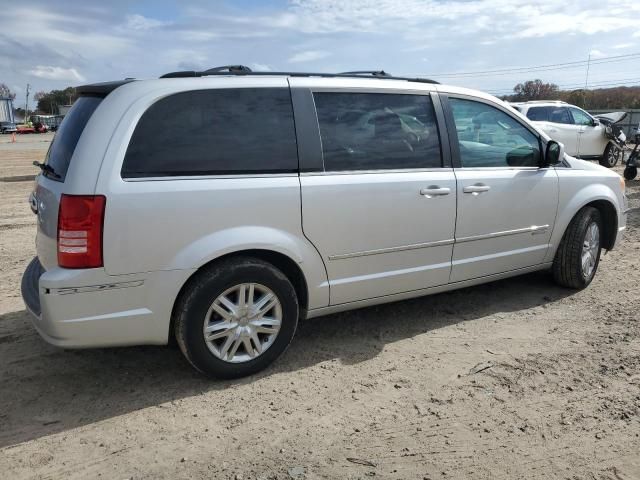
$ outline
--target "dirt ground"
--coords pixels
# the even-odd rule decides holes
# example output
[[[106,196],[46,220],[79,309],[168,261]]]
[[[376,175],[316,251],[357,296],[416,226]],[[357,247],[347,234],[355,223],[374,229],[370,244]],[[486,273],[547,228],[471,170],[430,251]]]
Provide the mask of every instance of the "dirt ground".
[[[30,161],[42,158],[48,144],[44,135],[18,137],[18,145],[7,144],[8,137],[0,135],[0,478],[233,479],[519,479],[551,479],[626,480],[640,477],[640,181],[628,184],[631,212],[625,240],[619,249],[603,257],[593,285],[580,293],[556,287],[547,274],[540,273],[453,292],[303,322],[289,350],[273,367],[256,376],[238,381],[207,381],[192,370],[176,348],[149,347],[67,351],[48,346],[33,330],[19,294],[20,275],[34,253],[35,219],[26,202],[33,182],[19,178],[35,173]]]

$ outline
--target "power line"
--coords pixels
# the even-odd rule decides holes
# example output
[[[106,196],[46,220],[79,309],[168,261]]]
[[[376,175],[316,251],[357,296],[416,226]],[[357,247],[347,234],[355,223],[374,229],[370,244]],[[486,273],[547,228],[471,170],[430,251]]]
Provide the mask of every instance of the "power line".
[[[467,72],[438,73],[424,74],[418,74],[422,76],[441,78],[445,77],[450,78],[474,76],[500,75],[511,74],[518,74],[537,71],[548,71],[584,67],[588,64],[595,65],[619,62],[633,59],[640,57],[640,53],[632,53],[623,55],[604,57],[598,59],[577,61],[526,67],[515,67],[490,70]]]

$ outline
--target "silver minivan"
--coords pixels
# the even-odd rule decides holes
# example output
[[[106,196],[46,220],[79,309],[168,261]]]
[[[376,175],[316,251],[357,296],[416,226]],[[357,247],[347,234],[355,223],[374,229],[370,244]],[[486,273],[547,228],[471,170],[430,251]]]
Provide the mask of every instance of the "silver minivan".
[[[239,67],[226,67],[200,72],[175,72],[158,79],[114,82],[78,87],[80,97],[62,123],[36,179],[30,206],[38,218],[37,255],[24,273],[21,292],[38,331],[47,342],[63,347],[96,347],[167,343],[174,338],[193,367],[211,376],[230,378],[256,373],[274,361],[289,345],[300,319],[455,289],[547,268],[560,285],[584,289],[594,277],[602,249],[613,249],[626,225],[626,202],[622,177],[604,168],[564,155],[563,148],[516,111],[491,95],[426,80],[392,77],[380,72],[338,74],[262,73]]]

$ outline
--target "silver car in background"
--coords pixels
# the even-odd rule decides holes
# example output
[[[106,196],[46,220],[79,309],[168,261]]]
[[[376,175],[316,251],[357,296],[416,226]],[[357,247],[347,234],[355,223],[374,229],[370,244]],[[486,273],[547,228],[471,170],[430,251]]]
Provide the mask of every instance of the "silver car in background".
[[[272,363],[292,341],[298,320],[465,287],[547,268],[559,284],[576,289],[587,287],[595,275],[602,249],[610,250],[619,242],[627,220],[623,180],[613,171],[563,155],[563,147],[494,96],[425,80],[361,74],[260,73],[234,67],[200,72],[176,72],[157,79],[94,84],[78,88],[80,96],[58,130],[29,201],[38,218],[37,255],[25,271],[21,291],[38,331],[47,342],[64,347],[97,347],[167,343],[173,336],[192,366],[208,375],[229,378],[252,374]]]

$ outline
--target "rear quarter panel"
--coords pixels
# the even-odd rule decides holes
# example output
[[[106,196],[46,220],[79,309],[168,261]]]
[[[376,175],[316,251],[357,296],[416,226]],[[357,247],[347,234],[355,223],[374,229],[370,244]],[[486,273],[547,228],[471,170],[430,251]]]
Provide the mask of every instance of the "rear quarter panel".
[[[251,249],[263,249],[282,253],[298,263],[305,276],[309,291],[309,309],[328,305],[329,289],[323,262],[318,253],[303,235],[301,221],[300,183],[297,174],[191,177],[123,180],[120,173],[125,153],[138,120],[150,105],[164,96],[182,91],[217,88],[269,86],[288,87],[286,79],[272,78],[234,78],[230,85],[218,79],[168,79],[128,84],[114,91],[106,100],[123,113],[106,149],[95,192],[107,196],[104,226],[104,263],[107,274],[118,275],[144,272],[195,269],[225,254]]]

